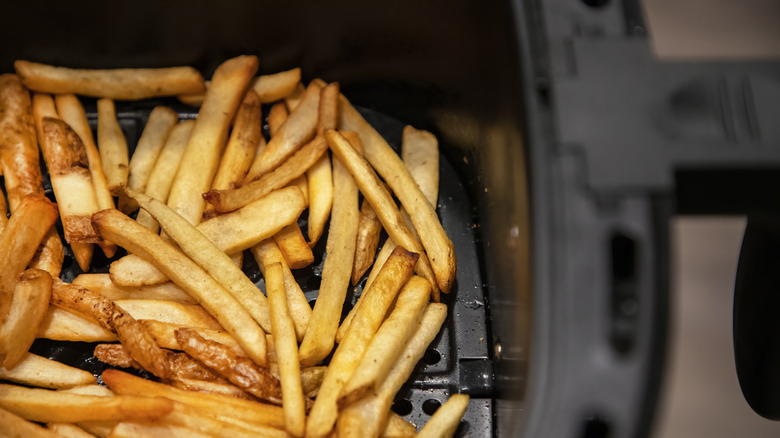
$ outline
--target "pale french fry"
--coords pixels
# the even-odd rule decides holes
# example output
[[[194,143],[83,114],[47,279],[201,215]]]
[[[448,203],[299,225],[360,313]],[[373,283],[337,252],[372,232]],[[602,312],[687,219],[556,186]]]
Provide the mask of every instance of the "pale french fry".
[[[170,133],[149,175],[144,193],[163,202],[167,202],[169,192],[175,176],[178,170],[180,162],[188,143],[195,124],[195,120],[185,120],[177,124]],[[139,211],[136,220],[154,232],[159,231],[159,226],[146,211]]]
[[[141,287],[161,284],[165,282],[169,281],[168,277],[148,261],[134,254],[129,254],[111,263],[109,271],[110,279],[116,284],[125,287]],[[148,217],[153,220],[150,215]]]
[[[175,330],[179,328],[185,327],[185,325],[165,322],[154,320],[138,320],[152,336],[160,347],[177,350],[181,350],[175,335]],[[230,335],[223,331],[207,328],[202,328],[190,325],[188,327],[196,331],[200,336],[227,346],[238,353],[244,354],[240,346]]]
[[[286,438],[289,436],[284,431],[264,426],[237,421],[231,423],[214,418],[209,412],[205,412],[178,402],[174,402],[174,408],[172,412],[159,421],[164,424],[171,424],[176,426],[183,427],[213,436],[226,436],[240,438]]]
[[[417,436],[423,438],[451,438],[454,434],[468,406],[469,400],[469,396],[465,394],[453,394],[444,404],[439,407],[420,431]]]
[[[298,346],[295,333],[295,328],[288,307],[284,279],[283,268],[279,262],[266,266],[264,274],[270,309],[270,313],[275,350],[279,369],[285,420],[285,430],[293,436],[302,437],[304,433],[306,417],[297,348]]]
[[[319,295],[315,304],[306,334],[301,344],[299,352],[301,363],[306,366],[314,365],[326,357],[332,350],[343,304],[347,293],[354,255],[358,221],[358,193],[357,186],[346,168],[338,161],[333,162],[333,176],[334,190],[340,195],[334,198],[326,250],[327,256],[324,261]]]
[[[116,117],[115,106],[112,99],[103,98],[97,101],[98,123],[97,136],[99,149],[108,187],[113,196],[117,196],[121,193],[121,189],[127,185],[129,168],[129,153],[126,139]]]
[[[380,236],[382,230],[382,226],[369,202],[364,200],[360,210],[356,248],[351,280],[353,286],[359,282],[363,275],[373,263],[378,245]]]
[[[297,106],[307,88],[302,84],[304,83],[299,82],[290,94],[284,98],[285,103],[289,112],[292,112]]]
[[[0,236],[0,265],[4,267],[0,272],[0,326],[7,321],[12,304],[15,288],[19,281],[19,277],[34,255],[37,248],[48,231],[56,221],[58,208],[43,195],[30,194],[24,198],[9,220],[5,230]]]
[[[0,355],[3,359],[2,366],[6,369],[14,368],[26,354],[35,339],[40,324],[47,311],[51,294],[52,278],[47,271],[31,268],[21,274],[15,288],[9,314],[4,324],[0,325]]]
[[[395,395],[411,374],[417,363],[424,355],[428,346],[437,335],[447,315],[447,306],[441,303],[429,303],[414,334],[407,344],[404,350],[386,378],[375,393],[356,402],[340,412],[337,425],[337,432],[339,437],[378,437],[385,428],[392,403]]]
[[[406,247],[420,255],[417,268],[417,272],[431,282],[433,286],[438,285],[437,280],[419,242],[405,225],[398,209],[395,205],[390,194],[381,182],[369,163],[361,157],[344,137],[338,132],[329,129],[325,135],[334,154],[345,166],[353,176],[361,191],[374,209],[384,228],[396,244]]]
[[[313,263],[314,259],[314,255],[311,249],[297,224],[293,223],[285,227],[278,233],[273,236],[273,239],[281,251],[290,269],[301,269]]]
[[[252,247],[251,251],[260,269],[264,272],[266,266],[275,263],[280,263],[284,272],[284,279],[287,296],[288,307],[295,325],[296,336],[298,341],[302,340],[307,329],[312,310],[304,294],[286,263],[283,255],[273,239],[267,239]]]
[[[295,68],[293,69],[272,74],[262,75],[255,78],[251,81],[250,86],[259,96],[261,103],[269,103],[285,98],[294,92],[300,83],[301,69]],[[178,99],[183,103],[195,106],[201,106],[205,97],[205,93],[195,94],[177,95]],[[211,81],[205,81],[208,87]]]
[[[0,379],[18,383],[29,386],[57,389],[97,383],[95,377],[89,372],[43,357],[30,353],[25,353],[21,360],[10,370],[0,366]]]
[[[93,222],[105,238],[150,261],[168,277],[189,293],[213,316],[219,321],[220,325],[234,337],[253,361],[259,364],[266,364],[265,334],[239,302],[203,269],[160,237],[116,210],[104,210],[93,215]]]
[[[381,435],[384,438],[412,438],[417,436],[417,430],[415,425],[405,420],[397,414],[391,411],[387,420],[387,425]]]
[[[256,56],[240,56],[223,62],[216,70],[200,111],[187,148],[184,153],[167,201],[168,205],[193,225],[200,222],[204,209],[204,202],[200,195],[209,190],[219,163],[219,158],[226,144],[229,126],[240,103],[245,90],[252,77],[257,70],[258,60]]]
[[[256,401],[256,398],[240,388],[232,384],[214,380],[206,380],[188,379],[179,377],[170,383],[173,387],[187,391],[214,394],[218,394],[248,400]]]
[[[85,342],[113,342],[117,341],[116,336],[109,330],[107,330],[91,319],[84,317],[63,309],[50,305],[48,310],[41,323],[36,337],[60,341]]]
[[[308,191],[308,183],[306,173],[305,173],[292,180],[289,184],[291,186],[296,186],[300,189],[304,196],[304,201],[308,207],[308,200],[309,196]]]
[[[95,383],[95,384],[82,385],[64,389],[59,389],[60,392],[64,392],[73,394],[90,395],[107,397],[111,397],[115,395],[111,390],[104,386]]]
[[[385,378],[403,350],[419,321],[430,296],[430,284],[419,277],[412,277],[398,295],[396,300],[395,307],[371,339],[359,364],[352,375],[344,386],[339,397],[339,406],[346,406],[358,400],[377,388]]]
[[[70,93],[96,97],[105,97],[121,100],[134,100],[160,96],[200,93],[205,91],[202,75],[192,67],[177,67],[150,69],[87,70],[53,66],[18,59],[14,64],[15,69],[26,87],[35,91],[51,93]]]
[[[203,198],[208,202],[214,205],[216,210],[220,212],[233,211],[267,195],[273,191],[283,187],[293,180],[306,172],[327,150],[327,142],[321,137],[315,137],[313,140],[293,154],[279,166],[259,179],[236,189],[228,190],[212,190],[203,194]]]
[[[256,93],[250,89],[246,94],[236,114],[231,135],[222,157],[211,187],[213,189],[228,189],[238,187],[241,183],[256,153],[262,135],[261,128],[261,109],[259,100]],[[203,216],[204,221],[218,215],[209,203],[205,208]]]
[[[289,115],[276,134],[271,137],[265,150],[252,164],[244,180],[244,185],[257,179],[276,168],[297,150],[312,138],[316,130],[320,91],[322,87],[312,82],[307,88],[302,97],[299,105]]]
[[[47,428],[58,435],[62,437],[69,438],[94,438],[94,435],[87,432],[83,429],[73,424],[65,423],[48,423]]]
[[[330,157],[328,153],[324,153],[312,167],[306,173],[308,182],[309,200],[308,234],[312,248],[319,241],[331,212],[331,208],[333,201],[333,184],[331,162]]]
[[[124,421],[117,424],[110,431],[106,438],[135,438],[139,437],[150,438],[213,438],[213,435],[197,431],[189,428],[168,424],[148,422],[128,422]]]
[[[231,294],[266,332],[270,331],[270,324],[267,299],[253,282],[237,267],[225,253],[186,220],[164,204],[146,195],[127,189],[127,195],[136,200],[141,207],[152,215],[165,231],[178,245],[180,249],[205,270]]]
[[[340,100],[340,128],[359,132],[365,147],[365,157],[388,184],[409,214],[425,248],[436,276],[438,290],[448,293],[455,278],[456,263],[453,245],[443,228],[432,205],[428,202],[406,167],[398,156],[376,130],[368,124],[343,95]],[[398,239],[392,238],[395,243],[399,243]]]
[[[138,141],[135,149],[129,161],[129,171],[127,181],[127,187],[137,191],[145,192],[147,182],[161,151],[164,146],[171,131],[179,121],[178,114],[173,110],[164,106],[156,106],[150,113],[146,124]],[[127,214],[135,211],[138,207],[131,201],[121,196],[119,196],[119,209]]]
[[[2,436],[10,438],[61,438],[61,435],[55,433],[25,419],[5,409],[0,408],[0,423],[3,427]]]
[[[27,194],[44,194],[35,125],[32,114],[30,94],[15,74],[0,75],[0,108],[4,108],[0,115],[0,162],[10,209],[13,212]],[[51,228],[47,234],[38,253],[31,262],[30,266],[45,270],[55,277],[59,277],[64,254],[61,241],[56,229]]]
[[[221,326],[212,316],[199,305],[183,304],[177,302],[152,299],[153,300],[130,299],[132,300],[119,300],[114,302],[137,320],[153,320],[166,323],[187,326],[195,328],[203,328],[211,330],[220,330]]]
[[[54,391],[45,389],[29,388],[5,384],[0,384],[0,406],[30,421],[43,422],[63,422],[70,423],[86,421],[108,421],[132,419],[157,419],[163,417],[173,410],[173,402],[164,398],[156,397],[121,396],[107,397],[73,394],[60,391]]]
[[[271,106],[269,111],[268,118],[269,131],[271,136],[275,135],[281,126],[286,120],[289,114],[288,113],[286,106],[283,102],[279,102]]]
[[[338,82],[333,82],[323,88],[320,95],[318,120],[317,125],[317,134],[322,136],[327,129],[337,129],[338,125],[339,111],[339,103],[340,87]]]
[[[163,397],[209,412],[217,414],[218,418],[230,416],[248,422],[278,428],[284,428],[284,417],[282,407],[265,403],[240,399],[224,395],[196,392],[189,392],[160,383],[151,381],[116,370],[105,370],[102,375],[102,379],[110,389],[118,394],[133,395],[145,395],[153,397]]]
[[[178,286],[171,282],[167,282],[157,285],[134,287],[125,287],[117,285],[111,281],[109,274],[105,273],[86,273],[78,275],[73,281],[73,284],[85,287],[99,293],[107,298],[114,300],[129,300],[134,299],[171,301],[183,304],[195,304],[197,303],[188,293]]]

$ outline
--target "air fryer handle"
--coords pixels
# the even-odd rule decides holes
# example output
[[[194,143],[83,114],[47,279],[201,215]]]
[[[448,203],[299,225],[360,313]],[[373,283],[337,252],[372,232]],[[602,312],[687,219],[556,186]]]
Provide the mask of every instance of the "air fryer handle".
[[[746,400],[756,413],[768,419],[780,420],[780,216],[749,216],[743,239],[735,285],[733,315],[733,334],[736,369],[741,389]]]

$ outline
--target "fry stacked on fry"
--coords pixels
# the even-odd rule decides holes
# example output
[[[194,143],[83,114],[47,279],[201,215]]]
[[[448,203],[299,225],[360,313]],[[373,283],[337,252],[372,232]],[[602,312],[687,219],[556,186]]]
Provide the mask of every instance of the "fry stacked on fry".
[[[18,60],[15,74],[0,75],[0,160],[12,215],[0,215],[0,379],[25,385],[0,383],[0,418],[15,434],[29,436],[294,436],[298,437],[415,436],[416,428],[390,411],[392,400],[444,323],[448,308],[438,300],[453,287],[456,269],[454,249],[435,212],[438,183],[438,143],[431,133],[405,128],[402,159],[340,92],[339,85],[318,80],[302,84],[300,68],[259,77],[257,56],[240,56],[223,62],[208,83],[192,68],[79,70]],[[101,375],[107,390],[89,373],[27,352],[35,337],[66,341],[98,342],[94,357],[115,367],[145,370],[158,380],[153,382],[112,368]],[[117,118],[120,100],[176,95],[184,103],[200,106],[196,120],[180,120],[177,111],[161,105],[153,109],[137,145],[128,145]],[[111,258],[119,246],[129,253],[113,262],[107,274],[84,273],[68,284],[59,279],[63,248],[54,224],[58,221],[81,269],[88,272],[96,243]],[[318,298],[312,308],[292,272],[313,264],[315,244],[324,237],[326,250]],[[469,397],[457,395],[434,416],[424,433],[451,437],[465,411]],[[98,98],[97,146],[77,94]],[[266,295],[242,270],[244,253],[253,255],[264,277]],[[340,318],[348,292],[370,270],[365,288],[346,319]],[[42,195],[40,149],[54,190],[54,203]],[[263,138],[262,104],[268,104],[270,137]],[[302,231],[297,220],[307,210],[309,227]],[[390,237],[377,256],[382,229]]]

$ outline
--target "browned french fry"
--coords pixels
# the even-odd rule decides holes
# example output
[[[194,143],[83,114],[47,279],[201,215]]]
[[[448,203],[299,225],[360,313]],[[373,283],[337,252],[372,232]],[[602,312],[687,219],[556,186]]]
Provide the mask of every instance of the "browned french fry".
[[[169,371],[169,378],[175,380],[183,378],[214,381],[217,380],[225,381],[217,375],[186,354],[179,352],[173,352],[164,350],[166,354],[167,364]],[[121,344],[98,344],[94,350],[94,357],[101,361],[110,365],[119,367],[143,369],[143,367],[134,360],[127,349]]]
[[[97,137],[99,150],[108,187],[113,196],[117,196],[121,193],[121,189],[127,185],[129,168],[129,153],[126,139],[117,119],[113,99],[102,98],[97,101],[98,121]]]
[[[265,150],[252,164],[244,180],[244,185],[257,179],[276,168],[287,158],[312,138],[316,130],[320,91],[322,87],[312,82],[307,88],[302,97],[299,105],[289,115],[276,134],[271,137]]]
[[[0,236],[0,266],[4,266],[0,273],[0,325],[5,324],[8,319],[16,287],[19,281],[19,277],[32,258],[38,246],[57,218],[57,210],[55,205],[42,195],[29,194],[25,197],[12,215],[4,231]]]
[[[289,114],[288,113],[286,106],[283,102],[279,102],[271,106],[268,116],[268,121],[269,129],[271,136],[275,135],[281,126],[286,120]]]
[[[134,287],[125,287],[117,285],[111,281],[109,274],[105,273],[85,273],[79,275],[73,280],[73,284],[81,286],[97,292],[107,298],[114,300],[127,300],[131,299],[152,300],[172,301],[184,304],[196,304],[197,302],[185,291],[178,286],[171,282],[167,282],[157,285]]]
[[[8,207],[5,195],[4,193],[0,192],[0,234],[4,230],[8,220]]]
[[[200,222],[204,208],[204,203],[201,194],[209,190],[219,163],[219,158],[225,146],[230,123],[240,103],[246,87],[257,69],[258,61],[257,56],[240,56],[223,62],[216,70],[200,111],[187,148],[184,153],[176,176],[169,194],[168,205],[193,225]]]
[[[0,366],[0,379],[18,383],[29,386],[48,388],[68,388],[81,385],[96,384],[96,379],[92,374],[86,371],[66,365],[60,362],[30,353],[25,353],[21,360],[10,370]]]
[[[295,333],[295,328],[288,307],[284,279],[283,269],[280,263],[274,263],[266,267],[264,272],[269,303],[274,345],[279,369],[286,431],[295,437],[302,437],[304,433],[306,417],[304,398],[301,382],[301,376],[297,350],[298,346]]]
[[[38,422],[64,422],[69,423],[87,421],[122,420],[129,419],[157,419],[163,417],[173,410],[173,402],[164,398],[156,397],[121,396],[107,397],[82,395],[44,389],[28,388],[0,383],[0,406],[26,419]]]
[[[188,144],[195,122],[194,120],[185,120],[177,124],[170,133],[149,175],[144,193],[163,202],[167,202],[169,192],[180,163],[181,159]],[[136,220],[154,232],[159,231],[159,226],[146,211],[139,211]]]
[[[292,180],[305,173],[307,169],[311,167],[327,149],[327,142],[321,137],[316,137],[310,142],[301,148],[274,170],[264,175],[259,179],[246,184],[239,188],[230,190],[212,190],[203,194],[203,198],[208,202],[214,205],[217,211],[222,212],[232,211],[242,207],[247,204],[263,197],[273,191],[285,186]]]
[[[356,244],[356,250],[351,278],[353,287],[359,282],[363,275],[373,263],[376,253],[382,228],[381,224],[369,202],[364,200],[360,210],[357,239]]]
[[[81,70],[47,65],[18,59],[14,64],[15,70],[27,88],[35,91],[51,93],[70,93],[96,97],[105,97],[122,100],[134,100],[160,96],[200,93],[204,91],[203,77],[192,67],[176,67],[152,69]]]
[[[175,283],[186,290],[215,318],[225,330],[232,334],[252,360],[259,364],[266,364],[265,334],[239,302],[212,277],[195,263],[160,237],[116,210],[104,210],[93,215],[93,221],[103,237],[150,261]]]
[[[363,356],[366,344],[372,339],[399,290],[411,276],[416,262],[419,256],[398,246],[371,288],[365,292],[364,303],[356,314],[346,335],[334,353],[316,400],[310,412],[306,430],[307,437],[325,437],[330,433],[336,422],[338,414],[338,398],[344,385],[355,370]],[[408,281],[412,283],[426,280],[415,277]]]
[[[9,369],[14,368],[26,354],[35,339],[40,324],[47,311],[51,294],[52,278],[47,271],[32,268],[25,271],[21,274],[15,288],[13,298],[5,324],[0,325],[0,358],[3,358],[2,367]]]
[[[186,325],[170,323],[154,320],[138,320],[161,347],[176,350],[181,350],[175,335],[175,330]],[[238,343],[228,334],[224,331],[206,328],[202,328],[190,325],[189,327],[196,331],[200,335],[206,339],[218,342],[229,347],[237,353],[244,354]]]
[[[308,234],[310,241],[310,246],[314,246],[322,235],[325,225],[331,212],[331,208],[333,201],[333,184],[331,162],[330,157],[328,153],[324,153],[319,159],[307,172],[307,176],[309,196]]]
[[[94,435],[87,432],[83,429],[75,425],[67,423],[49,423],[47,426],[48,429],[55,433],[59,436],[66,438],[94,438]]]
[[[3,427],[2,433],[4,437],[15,438],[61,438],[61,435],[48,430],[17,415],[5,409],[0,408],[0,423]]]
[[[301,269],[313,263],[314,259],[314,255],[296,222],[285,227],[278,233],[273,236],[273,239],[281,251],[290,269]]]
[[[454,434],[468,406],[469,400],[469,396],[465,394],[453,394],[447,401],[437,409],[417,436],[423,438],[451,438]]]
[[[261,128],[261,110],[259,98],[251,88],[246,94],[236,114],[230,138],[221,159],[220,164],[210,188],[215,189],[227,189],[239,187],[254,157],[262,135]],[[218,214],[210,204],[205,207],[203,220],[210,219]]]
[[[419,325],[397,361],[386,378],[375,393],[356,402],[340,412],[337,427],[338,437],[378,437],[385,428],[392,403],[396,393],[408,379],[417,363],[425,353],[429,344],[437,335],[447,315],[447,306],[441,303],[430,303],[426,308]]]
[[[37,338],[42,338],[61,341],[86,342],[113,342],[118,341],[116,337],[111,331],[107,330],[93,320],[76,314],[53,305],[50,305],[39,327]]]
[[[327,366],[315,366],[313,367],[305,367],[301,369],[301,382],[303,391],[306,396],[313,399],[316,398],[325,375],[327,371]]]
[[[436,276],[438,288],[445,293],[449,292],[455,277],[456,263],[453,245],[439,221],[433,206],[428,202],[406,167],[398,156],[376,130],[368,124],[343,95],[340,100],[340,128],[359,132],[365,147],[365,157],[384,179],[393,191],[409,214],[427,253]],[[393,240],[398,245],[398,241],[394,236]]]
[[[250,86],[259,96],[261,103],[269,103],[285,98],[294,92],[300,83],[301,68],[295,68],[290,70],[284,71],[277,73],[258,76],[251,81]],[[183,103],[195,106],[201,106],[205,97],[205,93],[199,94],[189,94],[176,96]],[[211,81],[206,81],[207,87]]]
[[[0,108],[4,108],[0,113],[0,162],[10,209],[13,212],[27,194],[44,194],[35,126],[32,114],[30,94],[15,74],[0,75]],[[39,252],[31,262],[30,266],[46,270],[54,277],[59,276],[63,259],[63,250],[61,241],[55,229],[51,228],[47,234]]]
[[[318,135],[323,135],[326,129],[335,129],[338,127],[339,109],[339,102],[340,88],[338,82],[333,82],[323,88],[320,95],[318,120],[317,127],[317,131]]]

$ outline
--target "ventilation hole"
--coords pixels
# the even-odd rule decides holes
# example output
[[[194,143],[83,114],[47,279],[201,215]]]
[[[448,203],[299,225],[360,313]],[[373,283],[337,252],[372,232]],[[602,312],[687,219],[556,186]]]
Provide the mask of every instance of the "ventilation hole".
[[[310,290],[316,290],[320,289],[321,277],[314,275],[310,275],[306,280],[306,285],[309,291]]]
[[[595,8],[600,8],[606,6],[609,2],[609,0],[582,0],[584,4],[590,7]]]
[[[400,400],[395,400],[391,409],[397,414],[401,416],[405,416],[410,414],[413,409],[413,405],[409,400],[403,399],[398,399]]]
[[[433,365],[438,363],[441,359],[441,354],[437,351],[433,349],[428,349],[430,350],[427,350],[423,358],[425,364],[429,365]]]
[[[429,399],[425,401],[424,401],[422,405],[422,411],[429,415],[433,415],[436,411],[441,405],[441,402],[435,399]]]
[[[610,427],[608,423],[603,419],[597,416],[593,416],[593,417],[586,419],[581,437],[584,438],[608,438],[610,435]]]

